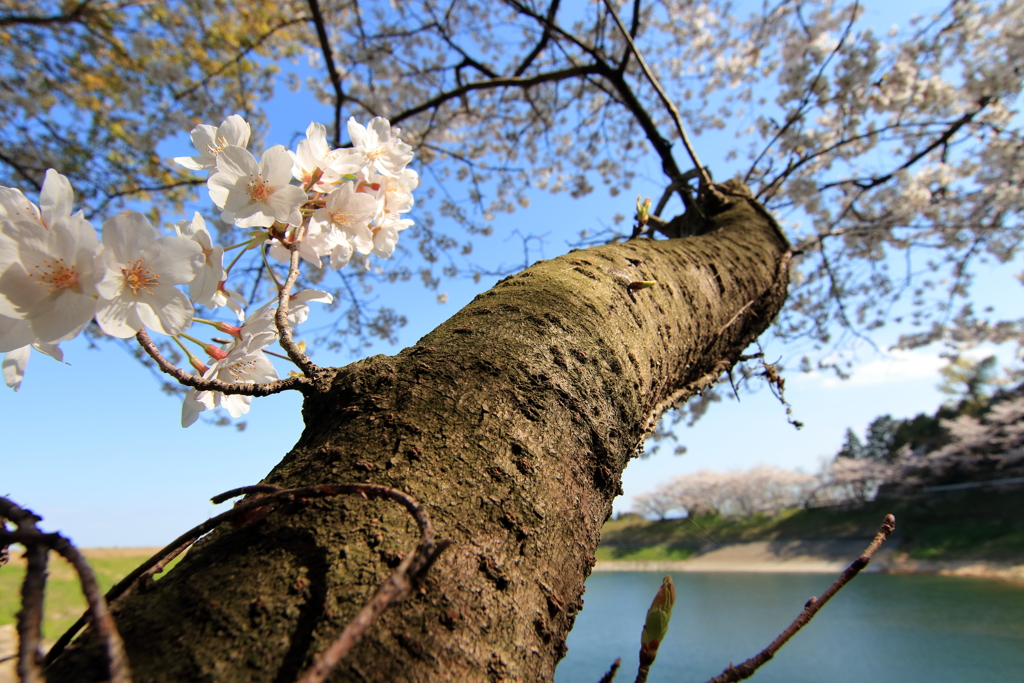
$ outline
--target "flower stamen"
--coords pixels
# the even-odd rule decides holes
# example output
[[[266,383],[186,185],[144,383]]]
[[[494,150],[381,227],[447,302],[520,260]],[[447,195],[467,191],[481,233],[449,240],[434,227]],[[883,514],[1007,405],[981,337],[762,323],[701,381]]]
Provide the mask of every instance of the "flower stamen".
[[[352,213],[348,212],[335,212],[330,214],[330,218],[333,223],[340,226],[348,227],[352,227]]]
[[[230,144],[224,135],[207,144],[207,150],[211,155],[215,156]]]
[[[132,295],[138,295],[140,290],[144,290],[148,294],[153,295],[152,288],[158,285],[159,275],[154,273],[152,267],[145,267],[143,258],[136,261],[128,261],[125,268],[120,269],[126,286],[132,290]]]
[[[44,259],[41,265],[35,265],[39,285],[47,286],[47,293],[66,289],[76,289],[79,285],[79,276],[75,266],[66,264],[63,258],[58,258],[54,260]]]
[[[256,175],[250,182],[247,187],[247,193],[253,202],[263,202],[273,194],[273,189],[267,181],[260,175]]]

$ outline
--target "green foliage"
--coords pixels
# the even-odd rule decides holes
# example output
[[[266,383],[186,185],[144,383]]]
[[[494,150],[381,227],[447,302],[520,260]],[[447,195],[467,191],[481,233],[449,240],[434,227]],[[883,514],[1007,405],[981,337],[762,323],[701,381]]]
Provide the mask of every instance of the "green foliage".
[[[959,360],[943,369],[944,382],[939,389],[962,397],[959,401],[940,406],[932,416],[920,413],[913,418],[898,420],[889,415],[878,416],[867,426],[866,441],[862,443],[852,428],[848,428],[843,444],[835,458],[870,458],[893,462],[898,460],[901,449],[907,446],[914,452],[929,453],[950,443],[949,435],[940,423],[965,415],[977,418],[984,415],[1001,402],[1021,395],[1024,391],[1024,384],[1009,390],[997,387],[1002,381],[993,374],[995,370],[995,357],[991,356],[977,363]]]
[[[1024,488],[981,489],[936,493],[904,499],[880,499],[852,509],[836,508],[790,509],[774,516],[758,515],[750,519],[737,521],[715,515],[660,521],[609,521],[603,527],[601,544],[597,552],[598,559],[678,559],[667,555],[671,552],[683,559],[705,547],[738,542],[871,538],[886,513],[896,515],[898,548],[919,559],[966,559],[989,560],[1020,559],[1024,554]]]
[[[837,455],[836,458],[841,458],[858,459],[862,457],[864,448],[862,442],[852,428],[847,428],[844,443]]]
[[[943,380],[939,387],[940,391],[956,398],[953,404],[956,408],[958,414],[966,414],[977,417],[984,413],[989,404],[992,392],[1001,382],[999,377],[996,357],[991,355],[980,361],[974,362],[962,357],[953,358],[948,365],[940,370]]]

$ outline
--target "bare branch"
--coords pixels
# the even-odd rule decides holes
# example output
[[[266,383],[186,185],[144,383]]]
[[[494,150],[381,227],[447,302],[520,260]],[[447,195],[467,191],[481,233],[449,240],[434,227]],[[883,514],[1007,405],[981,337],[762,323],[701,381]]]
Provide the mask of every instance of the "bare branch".
[[[180,384],[204,391],[216,391],[229,395],[266,396],[289,390],[306,391],[312,384],[311,380],[305,377],[290,377],[286,379],[263,383],[229,383],[213,379],[204,379],[177,367],[164,357],[143,328],[136,335],[137,342],[156,363],[160,370],[176,379]]]
[[[314,364],[293,340],[292,331],[288,319],[289,308],[291,291],[299,275],[299,257],[298,242],[284,245],[290,250],[289,270],[288,277],[278,293],[278,308],[275,315],[275,323],[280,336],[280,344],[290,358],[302,371],[305,376],[318,388],[323,388],[323,381],[324,369]]]
[[[515,71],[513,75],[517,77],[521,76],[532,63],[535,58],[540,55],[549,43],[551,36],[551,32],[549,26],[554,21],[561,0],[552,0],[547,12],[546,21],[541,38],[531,51],[521,62]]]
[[[612,683],[617,672],[621,664],[621,658],[617,658],[612,664],[608,671],[606,672],[598,682],[599,683]]]
[[[307,0],[311,13],[311,19],[315,26],[320,45],[320,47],[334,92],[334,130],[332,147],[340,147],[341,125],[341,112],[345,97],[341,80],[335,64],[332,50],[318,0]]]
[[[796,620],[759,654],[737,666],[731,665],[718,676],[707,681],[707,683],[733,683],[750,677],[758,668],[771,659],[778,650],[794,635],[809,622],[818,611],[843,587],[868,565],[873,555],[895,529],[895,517],[889,513],[885,518],[877,534],[861,556],[850,565],[820,598],[812,597],[805,605],[803,610]]]
[[[610,0],[604,0],[607,8],[613,17],[630,49],[635,54],[644,73],[658,94],[663,103],[670,112],[680,135],[681,141],[695,167],[700,174],[702,186],[706,188],[711,186],[711,179],[706,170],[700,162],[690,142],[682,122],[679,110],[665,92],[636,46],[632,36],[623,23]]]
[[[450,100],[458,98],[470,92],[508,87],[528,88],[543,83],[562,80],[576,76],[601,73],[601,69],[596,65],[587,65],[568,68],[552,72],[544,73],[526,78],[520,77],[505,77],[473,82],[440,94],[421,104],[390,117],[390,121],[393,126],[404,120],[429,110],[434,109]]]

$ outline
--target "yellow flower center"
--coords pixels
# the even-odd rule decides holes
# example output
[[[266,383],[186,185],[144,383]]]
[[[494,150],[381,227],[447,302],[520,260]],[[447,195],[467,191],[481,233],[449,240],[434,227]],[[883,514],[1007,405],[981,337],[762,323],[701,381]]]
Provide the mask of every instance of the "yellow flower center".
[[[251,180],[247,188],[248,194],[253,202],[264,202],[273,192],[273,190],[267,181],[260,175],[256,175]]]
[[[39,265],[35,265],[36,275],[39,279],[38,283],[47,287],[48,293],[60,290],[77,288],[79,284],[79,277],[75,266],[66,264],[63,259],[59,258],[53,261],[46,259]]]
[[[145,267],[143,259],[136,261],[128,261],[125,268],[120,269],[124,278],[125,286],[132,290],[132,295],[138,295],[141,290],[153,296],[152,288],[158,285],[159,275],[152,272],[152,267]]]

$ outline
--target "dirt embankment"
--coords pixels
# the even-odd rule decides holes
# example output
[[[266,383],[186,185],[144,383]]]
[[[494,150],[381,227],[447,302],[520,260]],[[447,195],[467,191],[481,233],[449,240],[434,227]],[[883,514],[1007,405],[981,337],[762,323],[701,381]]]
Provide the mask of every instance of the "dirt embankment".
[[[716,546],[685,560],[653,561],[619,560],[599,560],[593,571],[757,572],[828,573],[840,573],[860,555],[866,545],[865,541],[844,539],[825,541],[757,541]],[[916,573],[991,578],[1024,583],[1024,557],[1014,560],[995,561],[981,560],[916,560],[894,546],[882,547],[864,571],[876,573]]]

